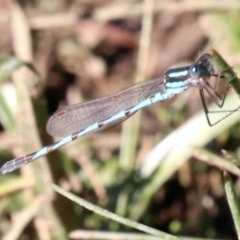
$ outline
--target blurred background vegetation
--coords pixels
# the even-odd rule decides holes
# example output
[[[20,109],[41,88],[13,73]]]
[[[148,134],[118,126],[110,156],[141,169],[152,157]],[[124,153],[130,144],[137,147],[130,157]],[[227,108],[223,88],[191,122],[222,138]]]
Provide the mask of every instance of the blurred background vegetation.
[[[220,157],[222,148],[229,151],[238,159],[240,154],[239,114],[234,114],[216,126],[209,127],[205,118],[197,89],[192,89],[167,101],[145,109],[122,124],[110,129],[84,137],[14,172],[0,177],[0,239],[107,239],[107,232],[119,233],[135,231],[99,216],[76,205],[52,191],[45,182],[53,182],[85,199],[120,215],[174,235],[203,238],[236,239],[232,217],[225,196],[221,170],[217,167],[201,161],[200,153],[193,147],[204,148]],[[192,63],[204,52],[208,52],[212,47],[218,50],[237,73],[240,62],[240,23],[240,1],[228,0],[217,1],[211,0],[198,1],[190,0],[177,1],[129,0],[50,0],[24,0],[20,1],[0,0],[0,80],[0,165],[13,158],[23,156],[58,140],[47,135],[45,127],[48,118],[58,109],[64,106],[101,97],[118,91],[140,81],[160,76],[170,67],[180,63]],[[236,193],[240,195],[240,183],[238,178],[234,177]],[[28,66],[21,66],[23,62],[32,63],[38,74],[34,73]],[[130,239],[130,234],[121,238],[114,235],[108,239]],[[209,157],[208,152],[201,152],[201,155]],[[102,231],[100,236],[95,231]]]

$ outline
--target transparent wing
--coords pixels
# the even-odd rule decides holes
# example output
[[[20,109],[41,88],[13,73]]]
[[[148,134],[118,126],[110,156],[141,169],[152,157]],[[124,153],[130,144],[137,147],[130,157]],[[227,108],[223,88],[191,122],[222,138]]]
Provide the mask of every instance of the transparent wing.
[[[93,124],[97,122],[103,121],[118,113],[134,106],[151,96],[159,92],[163,92],[165,88],[163,81],[165,76],[162,77],[138,83],[115,94],[105,97],[91,101],[68,106],[55,112],[49,120],[47,124],[47,131],[50,135],[63,137],[76,132],[80,131]],[[123,121],[129,117],[124,117],[113,123],[105,126],[101,128],[101,130],[109,127]]]

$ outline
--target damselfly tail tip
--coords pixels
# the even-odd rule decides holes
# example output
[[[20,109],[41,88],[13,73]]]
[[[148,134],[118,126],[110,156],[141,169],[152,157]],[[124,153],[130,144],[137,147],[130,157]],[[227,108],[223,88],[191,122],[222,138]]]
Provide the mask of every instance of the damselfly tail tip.
[[[13,171],[17,169],[18,168],[20,168],[16,166],[15,163],[15,159],[10,161],[9,161],[4,164],[0,169],[0,174],[2,175]]]
[[[7,173],[8,171],[7,172],[6,162],[0,169],[0,174],[2,175]]]

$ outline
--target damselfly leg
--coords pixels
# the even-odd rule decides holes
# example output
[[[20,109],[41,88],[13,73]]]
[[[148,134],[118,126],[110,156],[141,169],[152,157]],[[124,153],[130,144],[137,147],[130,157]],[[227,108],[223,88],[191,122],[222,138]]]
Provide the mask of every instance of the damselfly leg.
[[[199,90],[201,99],[207,120],[209,125],[212,126],[216,125],[218,123],[240,109],[240,104],[239,100],[238,103],[234,108],[232,104],[226,104],[226,97],[229,90],[231,86],[227,80],[225,78],[222,73],[223,72],[218,72],[218,74],[213,74],[211,78],[211,79],[215,78],[215,83],[212,87],[208,80],[202,79],[201,83],[201,87]],[[209,102],[214,102],[215,104],[215,108],[211,105],[209,105]],[[209,101],[208,97],[210,97],[211,101]]]

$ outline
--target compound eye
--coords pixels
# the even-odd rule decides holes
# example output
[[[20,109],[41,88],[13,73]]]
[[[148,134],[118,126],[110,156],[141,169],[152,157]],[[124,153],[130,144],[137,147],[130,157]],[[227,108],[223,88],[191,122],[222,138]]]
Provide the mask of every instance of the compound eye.
[[[202,70],[202,69],[200,65],[192,65],[190,68],[189,72],[191,76],[195,78],[199,78],[201,76]]]

